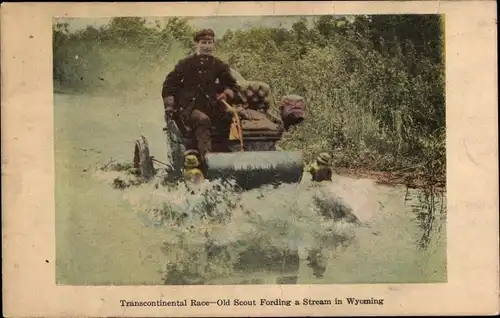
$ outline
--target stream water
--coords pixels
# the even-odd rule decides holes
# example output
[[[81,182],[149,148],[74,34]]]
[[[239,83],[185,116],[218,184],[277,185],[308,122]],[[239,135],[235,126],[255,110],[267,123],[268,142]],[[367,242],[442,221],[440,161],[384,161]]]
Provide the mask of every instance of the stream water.
[[[405,187],[380,186],[371,180],[335,176],[332,184],[321,187],[311,184],[306,175],[301,185],[286,185],[277,189],[258,189],[241,194],[213,192],[211,183],[193,194],[181,188],[173,189],[146,184],[120,189],[113,188],[113,180],[131,178],[123,171],[103,171],[99,169],[111,161],[131,163],[134,143],[141,134],[148,138],[153,154],[159,161],[164,158],[161,105],[157,97],[101,96],[82,94],[54,94],[55,163],[56,167],[56,205],[57,283],[75,285],[127,285],[176,283],[237,284],[295,283],[300,284],[353,283],[417,283],[446,281],[446,241],[444,216],[437,211],[425,211],[417,190],[407,191]],[[430,236],[424,249],[420,245],[427,232],[418,223],[427,216]],[[333,223],[331,215],[339,219]]]

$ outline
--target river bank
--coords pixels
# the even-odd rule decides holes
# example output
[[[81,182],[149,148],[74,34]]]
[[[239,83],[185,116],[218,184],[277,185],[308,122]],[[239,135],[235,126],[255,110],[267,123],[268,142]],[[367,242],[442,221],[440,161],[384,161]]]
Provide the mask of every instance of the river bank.
[[[353,168],[337,168],[333,168],[334,173],[338,175],[355,179],[368,179],[373,180],[376,184],[390,186],[405,186],[411,189],[423,189],[430,186],[430,183],[422,177],[412,173],[406,172],[398,172],[376,171],[367,169]],[[432,185],[438,190],[446,191],[446,180],[438,180]]]

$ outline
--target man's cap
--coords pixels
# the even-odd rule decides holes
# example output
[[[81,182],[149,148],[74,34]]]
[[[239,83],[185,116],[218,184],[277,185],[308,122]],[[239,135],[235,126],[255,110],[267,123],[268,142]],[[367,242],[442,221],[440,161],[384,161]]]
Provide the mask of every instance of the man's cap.
[[[185,157],[189,155],[193,155],[198,156],[199,154],[199,152],[197,150],[193,149],[188,149],[190,150],[186,150],[184,153],[184,155]]]
[[[211,39],[212,40],[214,39],[215,35],[214,31],[211,29],[203,29],[198,31],[197,31],[194,36],[194,41],[197,42],[204,39],[207,40]]]

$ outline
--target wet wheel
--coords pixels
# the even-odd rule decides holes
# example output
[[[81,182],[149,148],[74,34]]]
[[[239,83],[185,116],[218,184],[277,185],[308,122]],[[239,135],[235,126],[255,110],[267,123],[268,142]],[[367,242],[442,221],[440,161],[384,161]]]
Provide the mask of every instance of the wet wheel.
[[[152,157],[151,158],[149,147],[147,140],[143,135],[135,142],[134,151],[134,155],[133,164],[135,169],[139,172],[141,177],[149,181],[154,175],[154,169]]]

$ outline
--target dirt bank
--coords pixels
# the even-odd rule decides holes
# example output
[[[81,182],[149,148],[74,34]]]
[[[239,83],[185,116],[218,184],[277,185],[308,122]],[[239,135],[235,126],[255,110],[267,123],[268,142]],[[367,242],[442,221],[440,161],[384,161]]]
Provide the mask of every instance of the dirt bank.
[[[406,186],[411,189],[422,189],[429,185],[429,182],[413,173],[395,172],[373,171],[373,170],[358,168],[333,168],[334,172],[335,173],[341,176],[349,177],[355,179],[371,179],[377,184],[391,186],[396,186],[401,185]],[[438,189],[445,190],[446,186],[445,180],[439,180],[433,185]]]

